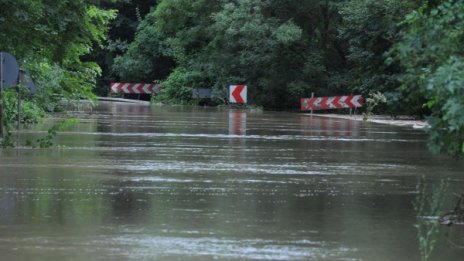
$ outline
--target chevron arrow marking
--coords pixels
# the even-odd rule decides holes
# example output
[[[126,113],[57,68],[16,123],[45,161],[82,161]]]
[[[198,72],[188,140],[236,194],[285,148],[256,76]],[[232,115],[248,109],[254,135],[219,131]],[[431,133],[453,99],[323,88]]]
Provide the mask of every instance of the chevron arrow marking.
[[[345,103],[348,109],[349,108],[353,108],[355,107],[353,103],[351,102],[353,98],[353,96],[348,96],[346,100],[345,99]]]
[[[135,83],[122,83],[114,82],[116,83],[111,83],[110,87],[110,91],[112,94],[116,94],[120,93],[121,94],[153,94],[158,93],[161,89],[161,85],[157,84]]]
[[[247,103],[247,86],[245,85],[230,85],[229,88],[229,94],[230,92],[229,99],[230,103],[235,103],[242,104]]]
[[[329,109],[334,109],[337,107],[333,104],[334,100],[338,97],[330,97],[326,99],[328,100],[327,101],[326,104]]]
[[[303,98],[301,98],[300,101],[300,110],[302,111],[309,110],[309,103],[308,105],[309,99]]]
[[[339,102],[342,96],[336,96],[333,101],[333,104],[335,108],[339,109],[343,108],[340,103],[341,102]]]
[[[313,110],[323,109],[322,108],[321,103],[323,98],[321,97],[317,98],[314,98],[313,106],[314,106]]]
[[[301,105],[300,106],[301,111],[315,110],[332,109],[355,108],[363,106],[363,99],[361,95],[350,95],[348,96],[339,96],[325,97],[305,98],[301,98],[300,101]]]
[[[361,95],[356,95],[352,97],[351,103],[356,107],[362,107],[363,103],[363,99]]]
[[[348,108],[345,102],[348,97],[349,96],[341,96],[339,100],[339,104],[340,108]]]

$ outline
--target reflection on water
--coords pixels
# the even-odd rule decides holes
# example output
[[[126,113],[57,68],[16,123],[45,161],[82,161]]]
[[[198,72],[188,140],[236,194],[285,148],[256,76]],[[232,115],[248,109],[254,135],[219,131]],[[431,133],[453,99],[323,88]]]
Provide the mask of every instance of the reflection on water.
[[[458,192],[463,186],[462,163],[431,155],[426,149],[424,133],[416,130],[337,119],[321,118],[289,113],[232,111],[214,108],[156,107],[114,103],[103,103],[91,113],[79,113],[80,124],[58,136],[60,148],[38,150],[23,148],[0,151],[0,251],[4,260],[289,260],[418,260],[419,253],[415,227],[416,216],[411,203],[416,193],[416,185],[423,174],[427,182],[434,183],[443,178],[451,178],[451,191]],[[457,243],[462,238],[463,230],[442,227],[444,237],[434,254],[436,260],[459,260],[464,251]],[[30,138],[44,135],[47,125],[21,133],[23,138]]]

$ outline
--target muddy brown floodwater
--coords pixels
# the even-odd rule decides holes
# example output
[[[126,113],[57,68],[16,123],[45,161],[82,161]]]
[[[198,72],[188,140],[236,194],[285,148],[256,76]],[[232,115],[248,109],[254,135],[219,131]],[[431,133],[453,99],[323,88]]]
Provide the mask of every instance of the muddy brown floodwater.
[[[442,179],[451,179],[450,192],[460,192],[464,187],[464,164],[445,157],[433,155],[427,151],[425,133],[420,130],[339,119],[312,117],[296,113],[240,111],[215,108],[163,107],[103,102],[91,113],[77,113],[81,123],[58,135],[58,147],[47,149],[32,149],[24,147],[0,150],[0,260],[303,260],[419,260],[419,246],[414,225],[417,221],[412,204],[420,177],[424,176],[427,183],[436,183]],[[464,231],[458,227],[440,227],[440,237],[431,260],[462,260]],[[21,132],[22,140],[43,136],[47,128],[59,119],[49,119],[45,125]]]

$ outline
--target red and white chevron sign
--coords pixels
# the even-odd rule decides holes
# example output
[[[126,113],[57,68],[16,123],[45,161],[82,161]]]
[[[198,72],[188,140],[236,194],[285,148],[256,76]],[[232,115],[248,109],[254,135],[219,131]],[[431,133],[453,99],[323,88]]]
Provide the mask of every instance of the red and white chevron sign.
[[[229,88],[229,99],[230,103],[234,103],[243,104],[247,103],[247,86],[245,85],[230,85]]]
[[[161,84],[156,84],[134,83],[111,83],[110,90],[112,94],[119,94],[117,93],[124,94],[154,94],[160,92],[161,88]]]
[[[305,98],[301,98],[301,111],[315,110],[334,109],[355,108],[363,106],[363,99],[361,95],[352,95],[348,96],[343,96],[323,97]]]

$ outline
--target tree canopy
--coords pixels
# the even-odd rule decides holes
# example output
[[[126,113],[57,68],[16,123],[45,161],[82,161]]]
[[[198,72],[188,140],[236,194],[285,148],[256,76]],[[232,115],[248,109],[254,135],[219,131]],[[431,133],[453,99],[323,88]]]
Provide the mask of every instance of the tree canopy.
[[[70,98],[91,97],[96,81],[96,77],[102,72],[96,62],[82,60],[83,56],[90,53],[94,44],[102,44],[106,36],[108,22],[115,17],[116,12],[100,9],[94,1],[74,0],[55,1],[45,0],[0,0],[1,6],[5,7],[0,10],[0,49],[12,53],[18,60],[22,66],[30,70],[37,82],[41,87],[38,96],[42,98],[60,95]]]
[[[433,151],[447,153],[455,156],[464,155],[464,51],[462,47],[464,40],[464,1],[444,1],[435,7],[425,4],[419,9],[409,14],[404,21],[405,29],[399,42],[395,44],[394,52],[403,67],[401,85],[403,89],[410,89],[415,96],[424,96],[428,101],[426,105],[431,109],[431,115],[428,121],[431,125],[430,136],[430,147]]]
[[[386,98],[387,103],[375,109],[381,113],[430,116],[430,145],[433,151],[459,156],[464,154],[464,100],[462,86],[463,52],[460,46],[463,41],[464,3],[458,0],[429,1],[371,0],[197,0],[66,0],[62,1],[40,0],[0,0],[3,7],[0,11],[0,49],[14,54],[42,87],[34,102],[44,108],[53,104],[51,97],[66,97],[70,98],[91,97],[93,93],[106,96],[110,81],[145,82],[162,81],[164,89],[157,99],[175,103],[192,103],[192,88],[211,88],[215,94],[226,97],[228,84],[249,84],[249,102],[271,109],[287,109],[298,108],[299,98],[308,96],[313,92],[318,96],[356,93],[368,97],[380,94]]]
[[[117,58],[112,71],[122,79],[150,81],[163,80],[166,88],[161,98],[176,102],[189,100],[193,88],[212,88],[218,93],[226,94],[226,85],[233,83],[249,85],[251,102],[270,108],[279,109],[297,107],[298,98],[308,96],[313,92],[320,96],[359,93],[366,97],[381,92],[386,98],[386,105],[377,107],[378,112],[393,114],[430,115],[431,131],[430,147],[435,151],[448,153],[455,156],[464,154],[463,131],[464,127],[463,100],[461,93],[462,48],[458,46],[462,42],[463,2],[454,0],[443,1],[355,0],[311,0],[307,1],[269,0],[265,1],[249,0],[232,1],[222,0],[203,0],[199,1],[178,0],[174,1],[161,1],[142,21],[135,34],[135,40],[130,44],[127,52]]]
[[[259,1],[255,0],[233,1],[205,0],[201,1],[161,1],[155,10],[151,12],[137,30],[136,39],[130,46],[129,51],[118,59],[113,68],[121,77],[128,74],[142,76],[165,75],[165,71],[152,69],[154,64],[172,69],[174,63],[176,68],[166,80],[166,91],[170,98],[189,100],[190,91],[182,91],[186,96],[175,94],[179,87],[176,81],[182,81],[183,88],[191,89],[200,87],[212,88],[223,94],[227,85],[232,83],[249,84],[252,102],[271,108],[288,108],[297,104],[298,98],[314,90],[324,95],[347,87],[340,83],[339,77],[329,77],[337,74],[345,59],[336,27],[340,20],[335,1]],[[157,61],[148,61],[144,52]],[[195,81],[187,80],[194,76]],[[185,86],[186,81],[192,85]]]

